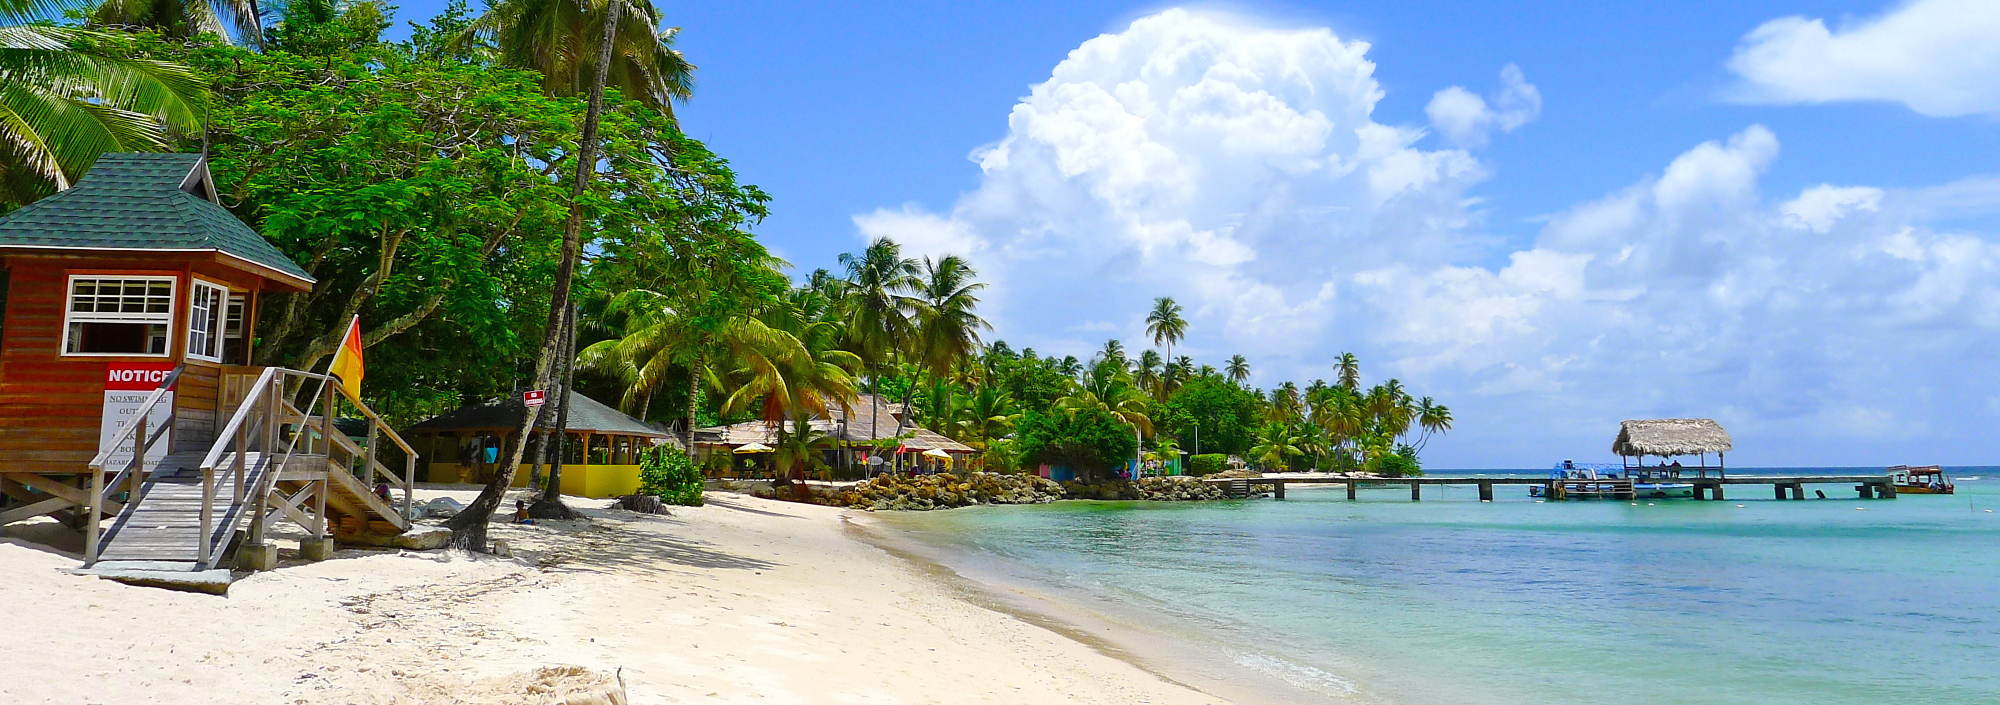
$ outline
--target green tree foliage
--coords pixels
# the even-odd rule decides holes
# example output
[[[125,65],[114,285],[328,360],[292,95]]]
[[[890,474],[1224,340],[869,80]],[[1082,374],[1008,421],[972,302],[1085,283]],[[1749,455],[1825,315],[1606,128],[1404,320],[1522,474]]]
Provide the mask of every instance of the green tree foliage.
[[[1091,482],[1109,478],[1110,472],[1132,458],[1137,444],[1130,425],[1101,408],[1086,408],[1072,412],[1056,411],[1047,413],[1032,411],[1025,413],[1015,439],[1019,456],[1024,462],[1064,466],[1076,471],[1080,479]]]
[[[684,506],[703,506],[704,478],[686,453],[673,446],[660,446],[646,452],[641,462],[639,494],[657,496],[666,504]]]
[[[197,108],[207,100],[200,78],[182,65],[124,51],[127,34],[35,23],[61,10],[75,8],[79,3],[67,0],[0,0],[0,211],[10,210],[69,186],[104,153],[118,151],[159,151],[171,146],[170,134],[198,132]]]
[[[1248,451],[1254,442],[1261,402],[1253,393],[1226,379],[1211,376],[1198,378],[1187,383],[1163,405],[1167,422],[1164,432],[1173,435],[1183,447],[1194,449],[1198,445],[1200,451],[1240,455]],[[1199,427],[1199,444],[1195,443],[1195,427]]]
[[[1227,454],[1213,453],[1190,456],[1187,474],[1197,476],[1214,474],[1227,470]]]

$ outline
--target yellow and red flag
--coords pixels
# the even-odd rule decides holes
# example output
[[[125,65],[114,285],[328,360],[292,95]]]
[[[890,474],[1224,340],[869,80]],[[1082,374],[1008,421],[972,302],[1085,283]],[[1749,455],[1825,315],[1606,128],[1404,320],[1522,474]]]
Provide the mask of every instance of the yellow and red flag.
[[[349,398],[358,403],[361,401],[360,387],[364,372],[362,340],[358,314],[352,320],[339,349],[329,367],[329,373],[340,381],[341,388]]]

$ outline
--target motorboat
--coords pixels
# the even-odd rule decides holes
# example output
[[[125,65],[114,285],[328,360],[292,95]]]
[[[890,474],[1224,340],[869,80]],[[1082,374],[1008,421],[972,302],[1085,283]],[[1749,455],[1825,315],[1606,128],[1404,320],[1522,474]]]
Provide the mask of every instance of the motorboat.
[[[1916,466],[1898,465],[1887,469],[1891,477],[1891,482],[1898,494],[1955,494],[1955,486],[1948,475],[1938,466]]]

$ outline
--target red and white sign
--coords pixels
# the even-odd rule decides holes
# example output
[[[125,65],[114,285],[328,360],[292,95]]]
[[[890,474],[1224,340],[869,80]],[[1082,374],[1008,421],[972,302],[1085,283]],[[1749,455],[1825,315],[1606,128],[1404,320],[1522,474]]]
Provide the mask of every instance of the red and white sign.
[[[143,403],[177,365],[170,362],[109,362],[107,366],[103,407],[100,428],[100,450],[127,425],[135,420]],[[149,436],[168,420],[174,404],[174,393],[171,388],[147,415],[147,432]],[[127,439],[115,449],[108,468],[121,468],[131,457],[132,439]],[[152,446],[147,455],[150,461],[156,461],[165,456],[171,445],[171,437],[163,437]]]
[[[107,366],[105,391],[142,391],[151,392],[169,375],[176,365],[170,362],[110,362]]]
[[[523,397],[525,405],[530,408],[542,406],[546,400],[546,392],[542,390],[529,390],[524,392]]]

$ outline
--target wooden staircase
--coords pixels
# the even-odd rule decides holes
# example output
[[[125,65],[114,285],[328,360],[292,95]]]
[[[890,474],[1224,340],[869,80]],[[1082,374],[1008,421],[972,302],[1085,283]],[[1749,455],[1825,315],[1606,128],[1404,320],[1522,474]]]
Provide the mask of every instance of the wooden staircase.
[[[312,533],[314,540],[361,534],[395,534],[407,530],[415,452],[362,403],[350,404],[370,425],[367,441],[358,444],[332,427],[341,399],[330,376],[267,367],[233,402],[236,408],[209,451],[170,453],[149,462],[139,461],[166,434],[157,429],[148,434],[143,419],[175,381],[172,374],[134,416],[140,420],[104,446],[92,464],[92,520],[86,531],[86,568],[104,562],[143,566],[150,571],[208,571],[218,568],[242,530],[243,544],[262,547],[267,529],[278,520],[289,519]],[[407,456],[403,474],[390,472],[373,453],[382,438],[394,442]],[[305,410],[298,409],[287,397],[314,379],[321,383]],[[402,508],[374,494],[377,481],[403,490]],[[97,516],[116,513],[108,525],[100,527]]]

